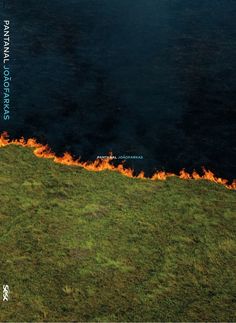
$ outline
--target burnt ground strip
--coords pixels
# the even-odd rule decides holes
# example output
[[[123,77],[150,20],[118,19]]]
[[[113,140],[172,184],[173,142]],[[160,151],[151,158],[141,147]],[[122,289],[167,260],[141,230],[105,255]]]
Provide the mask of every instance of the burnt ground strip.
[[[200,170],[202,165],[214,171],[216,175],[230,179],[236,178],[236,167],[235,128],[236,112],[235,108],[236,94],[235,88],[236,48],[235,19],[236,5],[235,1],[200,1],[194,4],[189,0],[150,1],[138,0],[111,1],[105,0],[76,1],[45,0],[40,2],[19,0],[14,2],[5,12],[11,20],[12,31],[11,42],[12,101],[11,118],[8,123],[1,120],[0,128],[9,132],[12,137],[36,137],[41,143],[47,143],[58,155],[68,150],[76,157],[81,156],[83,160],[94,160],[97,155],[106,155],[110,150],[116,155],[143,155],[145,159],[128,161],[127,166],[133,167],[138,172],[143,169],[148,175],[160,169],[176,172],[183,168],[189,171]]]

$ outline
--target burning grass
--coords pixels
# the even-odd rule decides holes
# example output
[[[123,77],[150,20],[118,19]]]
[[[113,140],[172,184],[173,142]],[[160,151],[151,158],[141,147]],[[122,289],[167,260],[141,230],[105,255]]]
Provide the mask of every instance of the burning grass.
[[[7,133],[5,131],[0,137],[0,147],[4,147],[10,145],[16,145],[18,146],[34,148],[33,152],[37,157],[41,158],[52,159],[56,163],[72,166],[78,166],[83,168],[89,171],[93,171],[98,172],[106,170],[115,171],[120,173],[128,177],[133,178],[146,179],[144,172],[142,172],[137,176],[134,175],[134,170],[129,168],[125,168],[123,164],[119,164],[118,166],[112,165],[111,158],[99,159],[92,162],[82,162],[79,160],[74,160],[72,156],[68,152],[64,153],[63,157],[57,157],[51,150],[47,145],[43,145],[39,143],[34,139],[28,139],[27,141],[23,138],[14,140],[10,140]],[[216,177],[212,171],[206,170],[203,166],[203,175],[198,174],[195,170],[191,175],[183,169],[180,171],[179,175],[162,171],[158,171],[152,175],[151,180],[165,180],[169,177],[177,176],[181,179],[188,180],[192,179],[197,180],[206,180],[223,185],[227,188],[232,190],[236,190],[236,179],[229,185],[228,180]]]
[[[10,284],[10,302],[1,302],[0,321],[228,321],[236,321],[234,299],[235,281],[234,268],[235,240],[235,192],[209,181],[180,180],[173,176],[164,181],[143,180],[121,176],[116,172],[90,172],[80,167],[71,167],[35,157],[30,150],[18,145],[10,145],[0,149],[0,180],[1,184],[0,199],[0,276],[3,284]]]

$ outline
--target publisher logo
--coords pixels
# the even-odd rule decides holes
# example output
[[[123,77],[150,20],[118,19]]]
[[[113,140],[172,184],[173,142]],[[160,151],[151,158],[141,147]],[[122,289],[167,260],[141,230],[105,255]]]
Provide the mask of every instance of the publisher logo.
[[[10,290],[9,285],[3,285],[3,301],[8,301],[9,299],[9,294]]]

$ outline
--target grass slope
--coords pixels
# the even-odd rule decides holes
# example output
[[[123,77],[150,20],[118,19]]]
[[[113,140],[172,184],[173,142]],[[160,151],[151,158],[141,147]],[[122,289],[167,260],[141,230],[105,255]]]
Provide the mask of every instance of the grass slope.
[[[0,199],[0,275],[2,283],[9,284],[11,292],[10,302],[0,302],[0,320],[29,321],[171,321],[236,321],[234,260],[235,246],[235,191],[230,191],[219,185],[204,181],[185,181],[175,178],[156,182],[149,180],[130,179],[117,173],[106,171],[99,173],[89,172],[77,167],[70,167],[56,164],[49,160],[36,158],[29,149],[13,146],[0,148],[0,180],[1,184]]]

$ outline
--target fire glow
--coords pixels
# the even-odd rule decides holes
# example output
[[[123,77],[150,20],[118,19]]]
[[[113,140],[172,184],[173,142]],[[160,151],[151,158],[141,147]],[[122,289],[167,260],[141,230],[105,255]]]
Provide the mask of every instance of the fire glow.
[[[130,168],[125,168],[122,163],[116,166],[111,163],[112,158],[98,159],[93,162],[82,162],[78,159],[76,160],[70,155],[72,154],[66,152],[62,157],[57,157],[50,149],[47,145],[43,145],[39,143],[34,139],[30,139],[26,140],[23,138],[14,140],[10,140],[7,132],[3,132],[0,137],[0,147],[4,147],[10,145],[15,145],[25,147],[34,148],[33,152],[37,157],[42,158],[47,158],[52,159],[55,163],[59,163],[64,165],[77,166],[81,167],[89,171],[95,171],[97,172],[105,170],[115,171],[124,175],[131,178],[147,179],[156,180],[165,180],[169,177],[177,176],[181,179],[186,180],[206,180],[223,185],[227,188],[232,190],[236,190],[236,179],[229,185],[228,180],[216,177],[212,172],[203,168],[203,175],[199,174],[195,171],[191,174],[182,169],[178,175],[162,171],[159,171],[153,174],[152,178],[145,177],[144,171],[135,177],[134,170]]]

